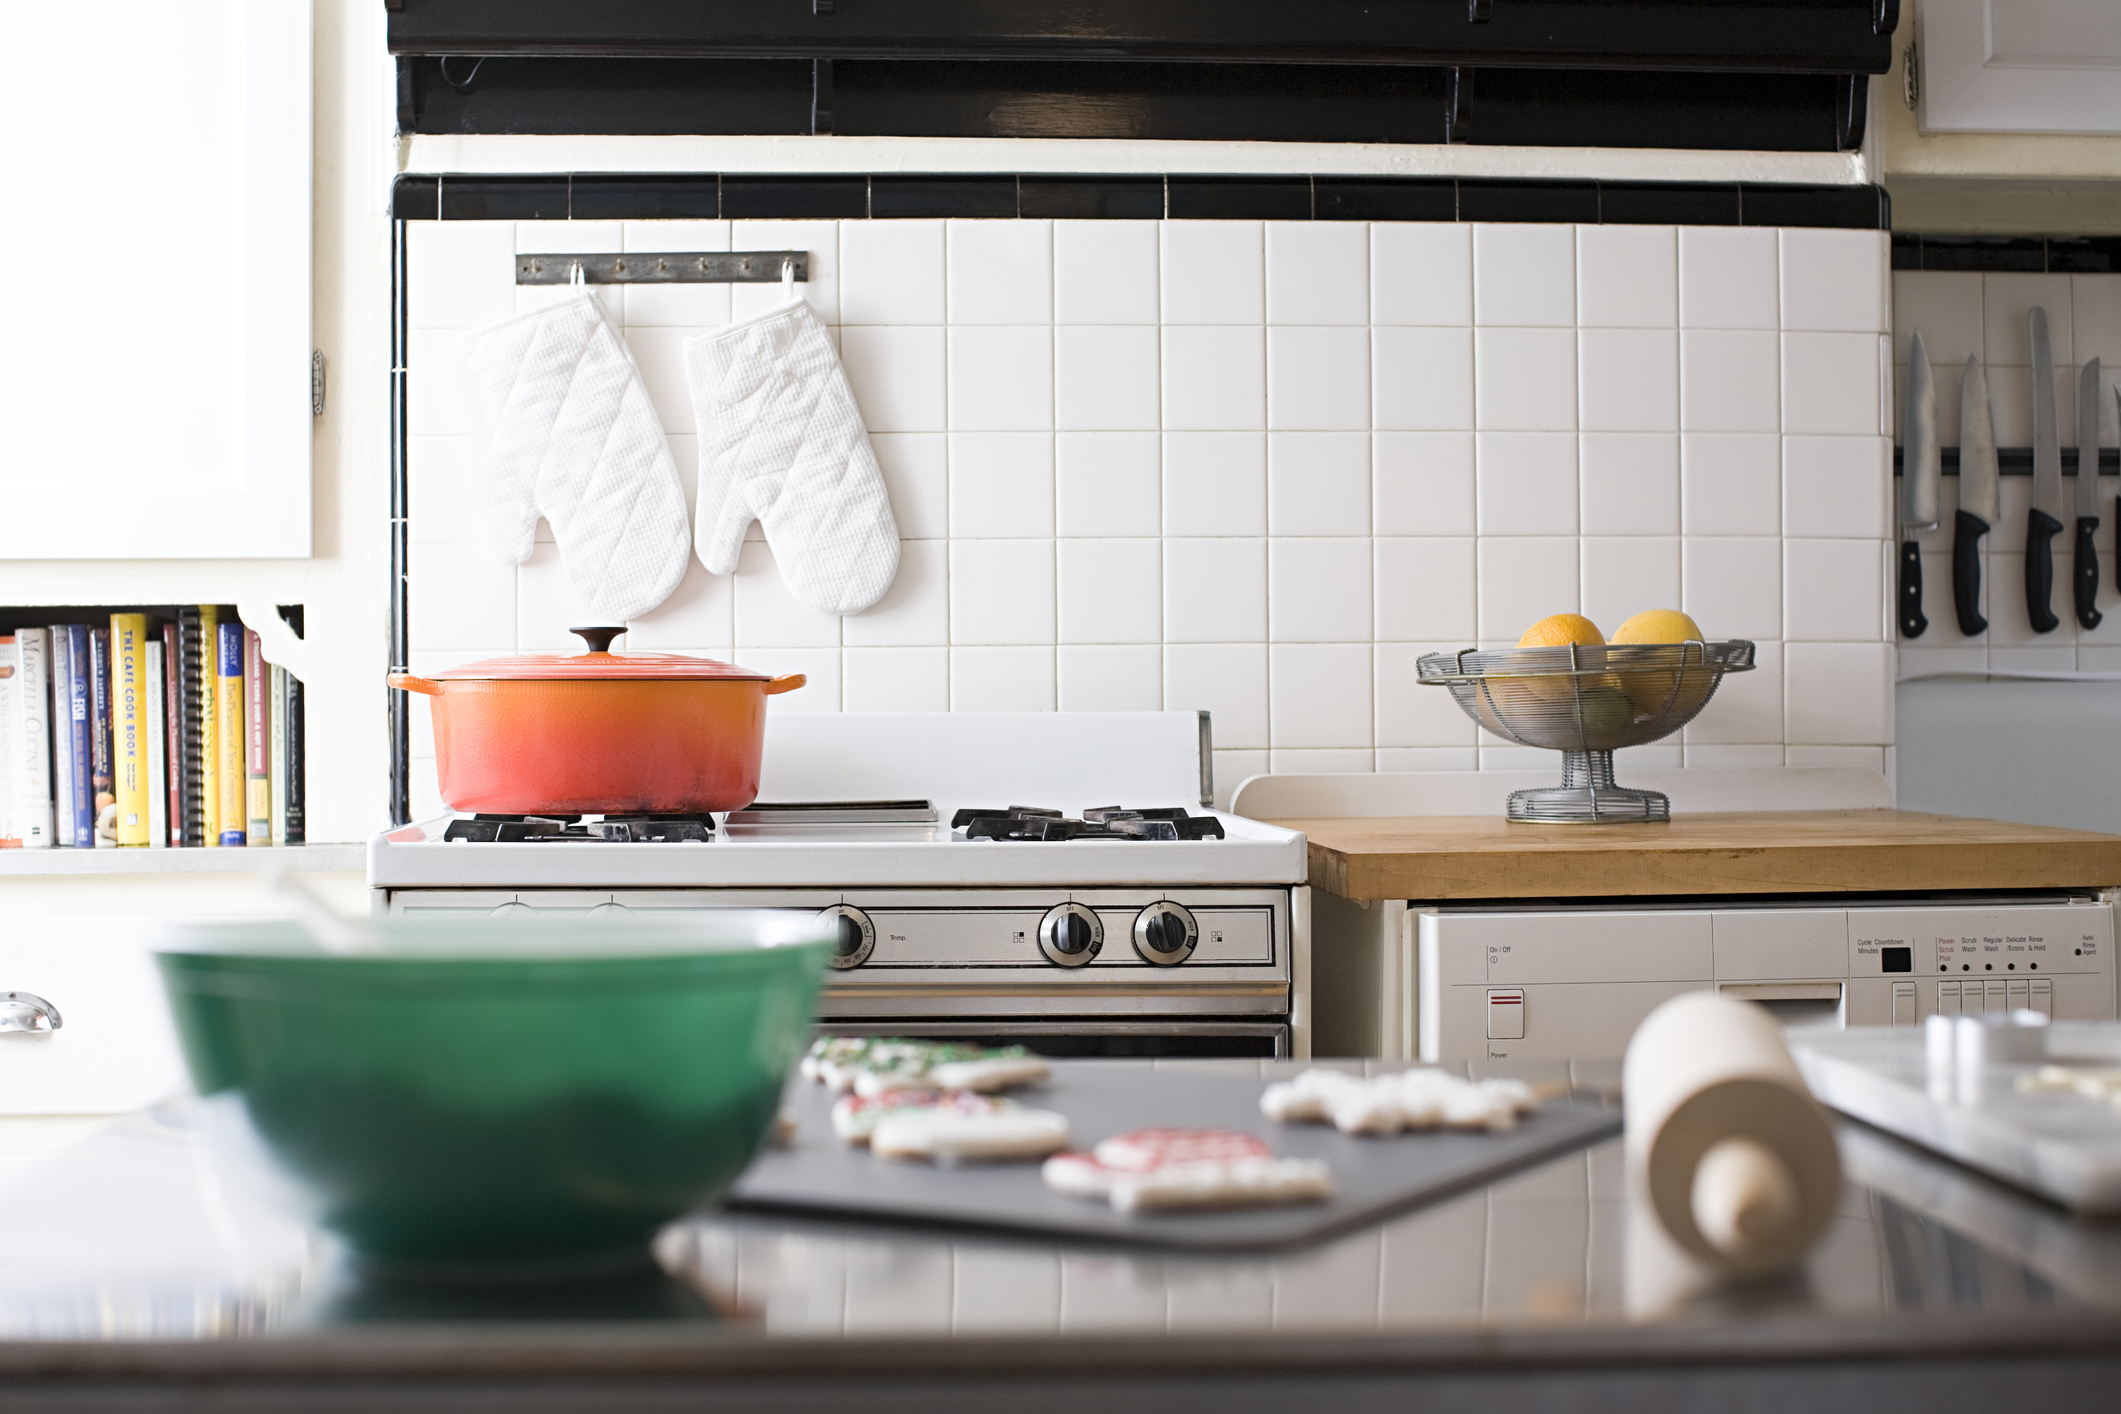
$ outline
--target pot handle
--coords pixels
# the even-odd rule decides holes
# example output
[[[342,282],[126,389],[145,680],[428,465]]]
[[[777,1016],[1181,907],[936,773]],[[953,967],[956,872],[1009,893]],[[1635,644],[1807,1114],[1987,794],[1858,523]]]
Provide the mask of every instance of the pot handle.
[[[400,671],[394,671],[388,674],[387,682],[390,687],[428,695],[441,696],[443,691],[441,685],[431,680]]]
[[[774,677],[767,682],[764,688],[764,695],[774,695],[794,690],[803,687],[807,681],[807,675],[799,673]]]

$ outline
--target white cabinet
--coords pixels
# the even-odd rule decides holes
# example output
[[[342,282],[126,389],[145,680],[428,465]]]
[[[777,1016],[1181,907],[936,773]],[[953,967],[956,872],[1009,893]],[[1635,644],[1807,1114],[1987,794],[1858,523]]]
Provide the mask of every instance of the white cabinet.
[[[10,293],[7,338],[0,342],[0,557],[35,559],[302,557],[311,550],[311,7],[307,0],[109,0],[93,6],[54,4],[9,6],[10,72],[0,91],[0,126],[11,135],[8,188],[0,200],[0,262]]]
[[[1919,120],[1923,132],[2121,134],[2121,5],[2112,0],[1921,0],[1919,15]]]

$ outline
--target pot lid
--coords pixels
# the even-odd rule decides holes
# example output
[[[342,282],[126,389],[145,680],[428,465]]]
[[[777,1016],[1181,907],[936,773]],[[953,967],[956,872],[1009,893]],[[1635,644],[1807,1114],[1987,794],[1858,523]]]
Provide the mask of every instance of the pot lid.
[[[436,680],[741,680],[768,681],[773,675],[715,660],[674,653],[610,653],[609,643],[626,630],[621,628],[586,627],[569,629],[590,644],[590,651],[579,654],[528,654],[486,659],[432,673]]]

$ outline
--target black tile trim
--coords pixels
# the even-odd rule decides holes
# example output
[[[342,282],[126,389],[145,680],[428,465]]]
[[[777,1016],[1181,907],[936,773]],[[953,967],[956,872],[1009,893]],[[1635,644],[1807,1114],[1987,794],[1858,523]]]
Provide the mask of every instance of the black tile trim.
[[[400,176],[393,190],[396,219],[877,219],[959,217],[1002,218],[1479,221],[1778,226],[1890,230],[1890,203],[1880,187],[1337,176],[987,174],[601,174]],[[2050,239],[2042,247],[2043,268],[2121,270],[2121,238]],[[1904,264],[1903,240],[1895,239],[1895,268],[1947,268]]]
[[[2121,236],[1941,236],[1907,233],[1892,237],[1892,269],[1899,270],[1966,272],[2121,273]]]
[[[2033,450],[2028,447],[2008,447],[1997,449],[1999,475],[2031,477]],[[2099,452],[2099,474],[2121,476],[2121,449],[2103,447]],[[1959,448],[1945,447],[1939,450],[1943,476],[1959,475]],[[2061,462],[2065,475],[2075,477],[2078,466],[2078,449],[2073,446],[2060,448]],[[1896,445],[1894,450],[1893,469],[1896,476],[1901,474],[1904,449]]]

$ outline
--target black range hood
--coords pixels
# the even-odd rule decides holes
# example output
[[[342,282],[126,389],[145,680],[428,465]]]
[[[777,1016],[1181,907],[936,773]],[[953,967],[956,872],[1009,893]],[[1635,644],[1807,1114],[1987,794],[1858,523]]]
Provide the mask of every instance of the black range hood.
[[[851,135],[1164,138],[1846,150],[1861,142],[1866,77],[1888,68],[1899,0],[1226,0],[598,0],[389,0],[389,46],[399,61],[399,125],[405,133],[838,133]]]

